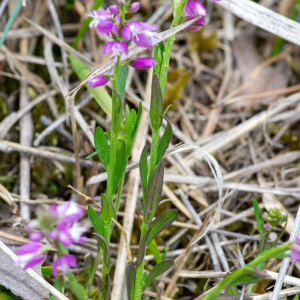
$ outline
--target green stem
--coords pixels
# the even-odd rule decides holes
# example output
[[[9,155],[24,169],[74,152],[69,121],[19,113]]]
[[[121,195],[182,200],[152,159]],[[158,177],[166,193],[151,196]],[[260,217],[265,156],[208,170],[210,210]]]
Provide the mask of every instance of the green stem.
[[[212,290],[205,296],[201,299],[203,300],[207,300],[216,295],[224,289],[228,287],[231,283],[240,277],[248,272],[248,270],[273,257],[290,249],[291,243],[289,242],[275,248],[269,249],[260,254],[257,258],[253,260],[253,261],[242,268],[232,273],[225,278]]]
[[[126,171],[125,171],[122,176],[118,187],[118,191],[117,196],[115,208],[116,208],[116,212],[117,214],[119,209],[120,203],[120,202],[122,194],[124,182]],[[127,166],[127,162],[126,160],[126,164]]]
[[[172,36],[168,38],[166,49],[164,53],[164,55],[161,69],[159,79],[160,85],[162,92],[162,96],[163,94],[164,96],[167,77],[167,73],[171,54],[173,45],[175,41],[175,35],[172,35]],[[174,14],[174,18],[172,23],[171,28],[177,26],[179,23],[182,16],[184,7],[187,1],[187,0],[176,1],[174,0],[173,3]]]
[[[275,241],[274,241],[270,247],[271,248],[275,247],[278,241],[280,240],[284,233],[287,225],[287,222],[288,218],[285,223],[284,227],[281,232],[280,234]]]
[[[107,193],[111,199],[113,199],[114,193],[113,189],[114,183],[115,167],[116,159],[117,143],[117,139],[119,131],[119,128],[116,128],[116,122],[118,117],[118,113],[119,105],[121,105],[115,93],[113,93],[112,96],[112,121],[111,130],[110,149],[109,166],[107,184]],[[114,75],[113,86],[113,90],[117,91],[118,89],[118,83],[120,68],[121,66],[120,57],[118,57],[118,60],[115,66]]]
[[[150,183],[157,164],[157,151],[159,143],[159,130],[155,131],[153,131],[152,142],[151,147],[150,158],[148,176],[148,187]]]

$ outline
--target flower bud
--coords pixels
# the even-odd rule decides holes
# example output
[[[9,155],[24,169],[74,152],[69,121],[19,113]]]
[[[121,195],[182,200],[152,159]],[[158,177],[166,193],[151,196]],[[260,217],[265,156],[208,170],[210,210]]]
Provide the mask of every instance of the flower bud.
[[[133,2],[129,8],[129,11],[132,12],[137,12],[140,8],[140,3],[136,2],[134,2],[134,4]]]
[[[110,5],[108,8],[109,12],[113,15],[117,15],[119,13],[119,9],[117,5]]]
[[[200,1],[197,1],[189,0],[186,5],[185,8],[186,13],[190,16],[206,16],[206,10]]]
[[[199,19],[189,26],[184,29],[188,32],[196,32],[202,29],[205,23],[205,19],[201,19],[203,18]],[[188,17],[190,18],[187,18],[185,22],[189,21],[194,18],[192,17]]]
[[[266,222],[270,224],[274,227],[275,226],[279,226],[283,223],[286,222],[287,218],[288,218],[287,213],[283,212],[282,211],[280,208],[274,207],[276,208],[271,208],[264,218]]]
[[[96,77],[89,80],[88,83],[90,87],[94,88],[96,87],[105,85],[109,80],[110,79],[108,79],[104,76],[102,75],[100,75]]]
[[[263,225],[265,226],[264,227],[266,231],[271,231],[272,230],[272,226],[268,223]]]
[[[133,67],[133,68],[140,69],[144,69],[152,67],[156,65],[157,63],[157,61],[153,58],[148,58],[145,57],[141,58],[135,58],[129,61],[129,65]]]

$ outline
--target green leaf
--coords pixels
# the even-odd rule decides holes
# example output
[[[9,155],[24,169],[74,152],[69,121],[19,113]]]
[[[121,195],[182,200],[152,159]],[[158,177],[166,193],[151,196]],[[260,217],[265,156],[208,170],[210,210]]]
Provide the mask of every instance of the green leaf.
[[[5,292],[0,292],[0,299],[3,300],[19,300],[20,298],[16,296],[12,293],[9,291]]]
[[[173,266],[174,262],[171,260],[165,260],[154,267],[150,272],[148,276],[145,284],[144,289],[151,284],[154,279],[160,275]]]
[[[244,285],[258,282],[262,280],[262,278],[258,278],[251,275],[250,275],[247,274],[243,275],[231,283],[231,285],[235,286],[240,285]]]
[[[133,262],[130,261],[127,266],[127,273],[126,271],[127,279],[127,284],[128,300],[133,300],[135,283],[136,271],[135,267]]]
[[[148,172],[147,155],[147,149],[148,148],[144,147],[143,151],[142,151],[139,163],[139,168],[140,172],[142,189],[143,193],[143,199],[146,199],[147,193],[147,176]]]
[[[154,66],[154,72],[158,77],[159,79],[163,60],[163,56],[165,51],[165,46],[163,41],[162,41],[157,45],[155,45],[154,50],[154,59],[157,61],[157,65]]]
[[[153,254],[154,258],[154,259],[157,264],[163,261],[163,259],[160,254],[160,251],[158,249],[157,244],[155,240],[153,240],[149,243],[148,247],[151,253]]]
[[[165,114],[167,113],[169,109],[173,104],[169,104],[171,105],[168,105],[166,109],[164,110],[163,115],[167,115]]]
[[[109,152],[110,152],[108,143],[105,135],[102,128],[101,127],[97,127],[95,132],[94,139],[95,147],[98,155],[105,169],[108,170],[109,158]]]
[[[113,191],[115,192],[120,181],[126,169],[127,159],[126,147],[126,143],[123,143],[119,152],[117,156],[115,168],[114,181]]]
[[[100,86],[101,87],[91,88],[87,83],[86,87],[94,97],[96,101],[98,104],[107,115],[111,117],[112,113],[112,100],[110,96],[107,92],[104,87]],[[91,71],[85,64],[75,57],[71,55],[70,54],[69,59],[74,70],[80,80],[83,80],[89,75]]]
[[[121,100],[119,101],[122,101],[124,97],[126,85],[127,73],[127,67],[126,65],[122,65],[119,72],[118,87],[118,91],[117,91],[120,96]]]
[[[114,124],[114,130],[116,134],[119,134],[120,125],[122,120],[123,110],[123,101],[120,95],[114,90],[113,91],[113,92],[119,101],[119,106],[118,111]]]
[[[141,102],[140,102],[137,115],[136,115],[135,119],[135,123],[132,135],[131,136],[131,140],[130,144],[128,148],[127,155],[129,159],[131,152],[136,135],[138,130],[141,118],[142,110],[142,106]],[[133,110],[131,112],[132,115],[137,113]]]
[[[126,138],[131,138],[132,133],[133,129],[133,122],[131,113],[128,105],[127,104],[125,109],[126,117]]]
[[[90,22],[94,19],[90,17],[88,17],[84,22],[81,28],[77,34],[76,37],[76,39],[72,46],[73,48],[77,49],[78,44],[80,40],[83,36],[86,31],[89,27]],[[105,0],[96,0],[95,3],[92,8],[91,11],[96,10],[101,6],[104,1]]]
[[[157,75],[153,76],[152,84],[152,88],[151,103],[150,112],[151,124],[154,131],[158,131],[161,126],[162,122],[163,106],[163,98],[159,82]]]
[[[261,237],[262,238],[265,232],[264,223],[264,221],[262,217],[262,212],[256,199],[253,199],[253,204],[255,217],[257,222],[258,230]]]
[[[52,268],[53,270],[52,266],[42,266],[41,268],[41,272],[43,277],[47,277],[52,276]]]
[[[93,254],[89,253],[85,255],[84,260],[85,267],[87,271],[88,275],[88,277],[90,277],[92,273],[93,266],[95,262],[95,260],[92,255]]]
[[[113,206],[111,198],[106,194],[102,194],[102,204],[101,219],[104,225],[104,227],[106,227],[110,226],[111,222],[111,218],[117,219],[116,218],[116,214],[114,206]]]
[[[166,150],[167,149],[171,139],[172,135],[172,129],[170,121],[165,117],[163,118],[166,119],[167,123],[167,126],[163,135],[159,143],[157,151],[157,159],[156,164],[158,164],[161,160]]]
[[[86,157],[84,158],[87,159],[94,157],[96,154],[97,156],[97,151],[94,152]]]
[[[96,236],[103,242],[105,247],[104,246],[105,250],[105,256],[104,254],[106,266],[110,267],[110,258],[111,258],[109,245],[107,241],[104,236],[95,233]]]
[[[299,295],[298,294],[292,299],[295,300],[299,300]]]
[[[162,162],[157,166],[157,167],[154,172],[151,181],[149,185],[145,202],[144,213],[144,223],[149,224],[152,220],[155,215],[161,199],[163,183],[164,169]]]
[[[0,40],[0,50],[2,46],[10,29],[15,19],[18,15],[22,7],[22,0],[19,0],[14,7],[14,8],[5,25],[4,30],[2,36]]]
[[[104,235],[104,226],[102,221],[99,217],[97,213],[95,211],[92,206],[89,205],[88,208],[88,216],[95,230],[96,230],[98,234],[103,235]]]
[[[136,263],[136,268],[138,268],[143,261],[144,259],[146,247],[146,242],[149,234],[151,230],[151,226],[150,226],[147,231],[143,237],[139,247],[138,252]]]
[[[85,289],[82,285],[78,283],[73,274],[74,273],[69,272],[67,275],[68,279],[69,279],[67,283],[69,287],[69,288],[74,295],[80,300],[85,300],[89,297],[88,296],[86,292]]]
[[[170,210],[157,217],[151,224],[151,226],[152,228],[148,236],[147,243],[146,241],[146,245],[147,247],[152,240],[154,238],[161,232],[173,223],[176,218],[177,214],[177,210]]]

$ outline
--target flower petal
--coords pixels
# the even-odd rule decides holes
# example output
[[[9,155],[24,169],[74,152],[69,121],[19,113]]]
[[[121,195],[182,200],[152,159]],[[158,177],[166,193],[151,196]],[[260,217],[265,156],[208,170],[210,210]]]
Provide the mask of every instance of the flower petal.
[[[46,255],[44,255],[40,257],[32,260],[26,264],[23,270],[27,270],[26,269],[34,267],[34,266],[44,262],[45,258],[46,260]]]

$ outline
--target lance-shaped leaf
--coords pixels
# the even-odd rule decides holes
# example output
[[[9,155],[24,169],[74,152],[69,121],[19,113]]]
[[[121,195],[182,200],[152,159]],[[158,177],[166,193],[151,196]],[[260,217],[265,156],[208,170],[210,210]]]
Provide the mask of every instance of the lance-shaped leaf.
[[[161,42],[154,46],[154,58],[157,62],[157,63],[154,67],[154,72],[158,77],[159,79],[163,60],[163,56],[165,51],[165,46],[163,42]]]
[[[88,216],[94,228],[97,232],[99,234],[103,235],[104,233],[104,227],[103,223],[96,212],[95,211],[92,206],[89,205],[88,208]]]
[[[94,141],[96,150],[99,157],[103,165],[106,170],[108,169],[109,159],[109,146],[106,138],[102,128],[101,127],[97,127],[96,132],[95,130]]]
[[[111,283],[111,279],[109,274],[107,274],[105,279],[106,285],[105,300],[110,300],[111,298],[111,290],[112,288]]]
[[[262,238],[265,232],[264,223],[264,221],[262,217],[262,212],[256,199],[253,199],[253,204],[255,217],[257,222],[258,230],[261,237]]]
[[[128,146],[127,153],[128,157],[130,156],[134,141],[138,130],[141,118],[142,110],[142,106],[141,102],[140,102],[138,110],[136,117],[135,126],[133,130],[131,137],[130,145]],[[133,109],[131,113],[132,115],[133,113]]]
[[[126,144],[124,141],[123,143],[117,157],[116,161],[114,178],[114,182],[113,191],[115,192],[120,181],[125,171],[127,162]]]
[[[151,224],[151,226],[152,228],[149,234],[147,240],[146,245],[147,247],[152,240],[154,238],[161,232],[173,223],[176,218],[177,214],[177,210],[170,210],[157,217]]]
[[[111,258],[109,245],[107,241],[104,236],[95,233],[96,236],[104,243],[105,247],[104,246],[105,250],[105,264],[108,266],[110,266],[110,258]]]
[[[136,274],[136,270],[133,262],[131,261],[130,261],[127,266],[127,273],[126,271],[127,279],[127,284],[128,300],[132,300],[134,295],[135,280]]]
[[[157,151],[157,159],[156,164],[158,164],[161,160],[170,142],[172,135],[172,129],[170,121],[164,116],[163,117],[167,122],[167,126],[163,135],[159,143]]]
[[[144,289],[152,283],[152,281],[167,270],[173,266],[174,262],[175,261],[170,260],[166,260],[156,265],[150,272],[148,276],[145,284]]]
[[[147,156],[147,149],[148,148],[144,147],[143,151],[142,151],[139,163],[139,168],[140,172],[142,189],[143,193],[143,200],[147,199],[146,198],[147,192],[147,175],[148,171]]]
[[[74,273],[69,272],[67,275],[68,279],[69,279],[67,283],[72,293],[80,300],[84,300],[88,299],[88,296],[83,285],[79,284],[75,278],[73,274]]]
[[[109,226],[111,223],[111,219],[113,216],[113,207],[111,198],[106,194],[102,194],[101,196],[102,200],[102,204],[101,219],[105,227]]]
[[[126,65],[122,65],[119,72],[118,85],[118,91],[117,91],[120,96],[121,99],[120,102],[124,97],[126,85],[127,73],[127,67]]]
[[[136,268],[138,268],[144,259],[146,247],[146,242],[149,234],[151,230],[151,227],[149,227],[147,231],[143,237],[139,247],[138,252],[136,263]]]
[[[92,271],[95,260],[92,255],[93,254],[90,253],[86,254],[84,258],[84,262],[86,270],[87,270],[88,276],[91,276]]]
[[[147,195],[146,197],[144,211],[144,220],[146,224],[149,224],[152,220],[156,212],[159,205],[161,199],[163,183],[164,169],[162,162],[157,166],[157,167],[154,172],[150,183],[148,187]]]
[[[163,102],[163,98],[159,82],[157,75],[154,75],[152,81],[152,90],[151,101],[150,112],[151,124],[154,131],[158,131],[162,123],[163,106],[164,106]]]
[[[64,275],[60,273],[55,279],[53,285],[54,288],[58,290],[58,291],[62,293],[63,291],[64,286],[65,288],[65,277]],[[49,295],[49,299],[52,300],[57,300],[57,298],[52,295]]]
[[[119,100],[119,104],[117,114],[114,118],[115,120],[114,126],[115,134],[119,134],[119,130],[122,119],[123,111],[123,101],[120,95],[114,89],[113,92],[118,99]]]

